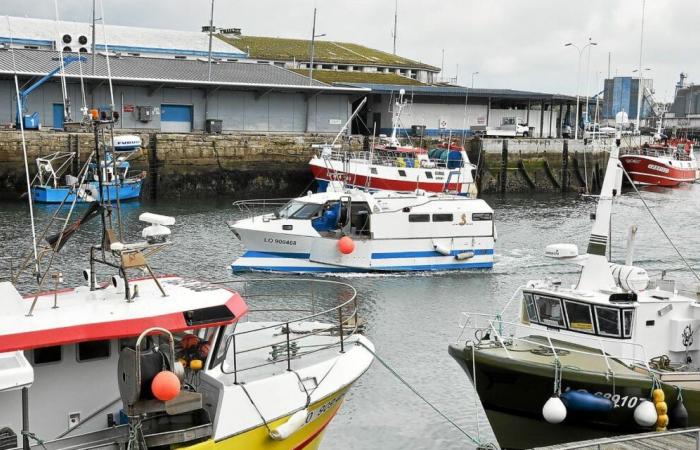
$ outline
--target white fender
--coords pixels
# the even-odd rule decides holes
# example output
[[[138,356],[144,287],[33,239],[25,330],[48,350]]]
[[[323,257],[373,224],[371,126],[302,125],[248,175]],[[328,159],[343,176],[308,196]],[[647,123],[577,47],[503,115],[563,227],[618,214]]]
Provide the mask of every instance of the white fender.
[[[565,406],[559,397],[551,396],[547,401],[543,407],[542,414],[544,418],[548,423],[555,424],[561,423],[566,417],[567,411]]]
[[[634,418],[637,424],[643,427],[650,427],[656,424],[658,418],[655,406],[653,403],[647,400],[643,400],[634,410]]]
[[[273,440],[280,441],[286,439],[301,428],[305,424],[308,413],[307,409],[303,409],[293,414],[285,423],[270,431],[270,436]]]

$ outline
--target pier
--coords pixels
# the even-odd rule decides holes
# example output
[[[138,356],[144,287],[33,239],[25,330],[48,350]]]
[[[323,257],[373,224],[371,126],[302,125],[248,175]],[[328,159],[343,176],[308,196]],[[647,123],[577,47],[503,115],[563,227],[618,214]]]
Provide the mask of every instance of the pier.
[[[623,450],[696,450],[700,449],[700,428],[688,428],[686,429],[674,430],[662,432],[653,432],[590,440],[558,445],[543,447],[539,447],[538,450],[604,450],[608,449]]]

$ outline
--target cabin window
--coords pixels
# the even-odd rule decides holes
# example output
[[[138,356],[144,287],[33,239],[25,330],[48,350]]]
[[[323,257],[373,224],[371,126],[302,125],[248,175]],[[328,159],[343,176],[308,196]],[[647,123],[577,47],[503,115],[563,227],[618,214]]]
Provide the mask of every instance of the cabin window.
[[[77,360],[80,362],[90,361],[91,360],[108,358],[110,356],[111,344],[110,340],[104,340],[100,341],[96,341],[82,342],[77,345]]]
[[[398,170],[399,175],[403,177],[406,177],[406,173],[405,170]]]
[[[539,296],[535,296],[535,301],[539,317],[542,324],[555,327],[563,328],[565,327],[565,323],[560,299]]]
[[[321,209],[322,205],[316,204],[293,201],[282,207],[278,212],[278,216],[282,218],[304,219],[305,220],[309,219]]]
[[[48,364],[51,363],[60,362],[62,358],[62,346],[51,346],[49,347],[37,348],[33,350],[33,361],[34,365]]]
[[[596,319],[598,324],[599,334],[606,336],[611,336],[620,337],[620,323],[619,310],[616,308],[612,308],[596,306]]]
[[[623,315],[623,337],[631,337],[633,324],[634,310],[632,309],[626,309],[622,311]]]
[[[373,167],[371,167],[371,174],[375,174],[374,175],[378,174],[377,168]]]
[[[432,218],[433,222],[452,222],[453,220],[453,214],[447,214],[441,213],[443,214],[433,214]]]
[[[425,175],[427,179],[432,179],[433,177],[432,172],[428,171],[427,172],[426,170]]]
[[[493,220],[493,214],[491,213],[473,213],[472,216],[472,221],[489,221]]]
[[[429,222],[430,220],[430,215],[428,214],[409,214],[408,218],[409,222],[413,223],[418,222]]]
[[[526,293],[524,295],[525,304],[528,316],[531,322],[539,322],[539,319],[537,315],[537,309],[536,309],[532,294]]]
[[[570,330],[588,333],[593,333],[594,330],[590,306],[585,304],[564,300]]]

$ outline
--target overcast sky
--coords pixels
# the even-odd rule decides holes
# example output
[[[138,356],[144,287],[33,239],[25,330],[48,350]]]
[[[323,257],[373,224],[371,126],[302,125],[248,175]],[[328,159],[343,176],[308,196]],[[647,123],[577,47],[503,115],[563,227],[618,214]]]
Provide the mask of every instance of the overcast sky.
[[[478,71],[475,87],[511,88],[555,93],[575,93],[578,53],[573,47],[564,48],[566,41],[582,46],[591,36],[598,44],[591,53],[588,93],[593,94],[601,90],[608,71],[608,53],[611,53],[611,74],[627,75],[639,65],[642,0],[399,0],[398,54],[441,67],[444,48],[445,77],[455,77],[459,65],[459,83],[470,85],[472,72]],[[244,34],[297,38],[310,37],[313,8],[318,7],[317,33],[326,33],[323,39],[352,42],[391,52],[394,0],[256,0],[250,1],[216,0],[215,25],[226,27],[241,27]],[[700,44],[700,2],[696,0],[650,1],[646,2],[643,67],[650,68],[658,100],[671,99],[680,71],[688,72],[690,81],[700,81],[700,60],[697,55]],[[210,0],[104,0],[105,17],[107,24],[195,30],[208,23]],[[0,14],[54,19],[54,0],[1,0]],[[63,20],[90,21],[92,0],[59,0],[59,15]],[[582,60],[580,92],[584,94],[586,83],[586,54]]]

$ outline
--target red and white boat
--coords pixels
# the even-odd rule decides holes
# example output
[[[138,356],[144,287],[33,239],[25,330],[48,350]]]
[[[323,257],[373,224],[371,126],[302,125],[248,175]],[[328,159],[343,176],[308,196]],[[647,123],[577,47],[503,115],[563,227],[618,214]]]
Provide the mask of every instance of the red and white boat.
[[[319,187],[319,192],[324,192],[330,182],[339,181],[350,187],[369,190],[413,191],[420,189],[429,192],[446,192],[473,197],[478,193],[474,181],[477,166],[470,163],[467,153],[459,144],[447,141],[430,150],[418,147],[402,145],[397,136],[400,125],[400,115],[407,102],[403,99],[405,91],[401,90],[392,112],[392,122],[393,128],[391,136],[381,138],[380,144],[370,151],[354,152],[338,151],[339,147],[332,144],[318,146],[320,152],[310,160],[310,167]]]
[[[693,152],[693,142],[687,139],[677,139],[673,138],[657,143],[648,144],[638,149],[630,150],[620,157],[621,163],[635,184],[669,187],[677,186],[682,183],[691,183],[696,181],[699,176],[698,165]]]

